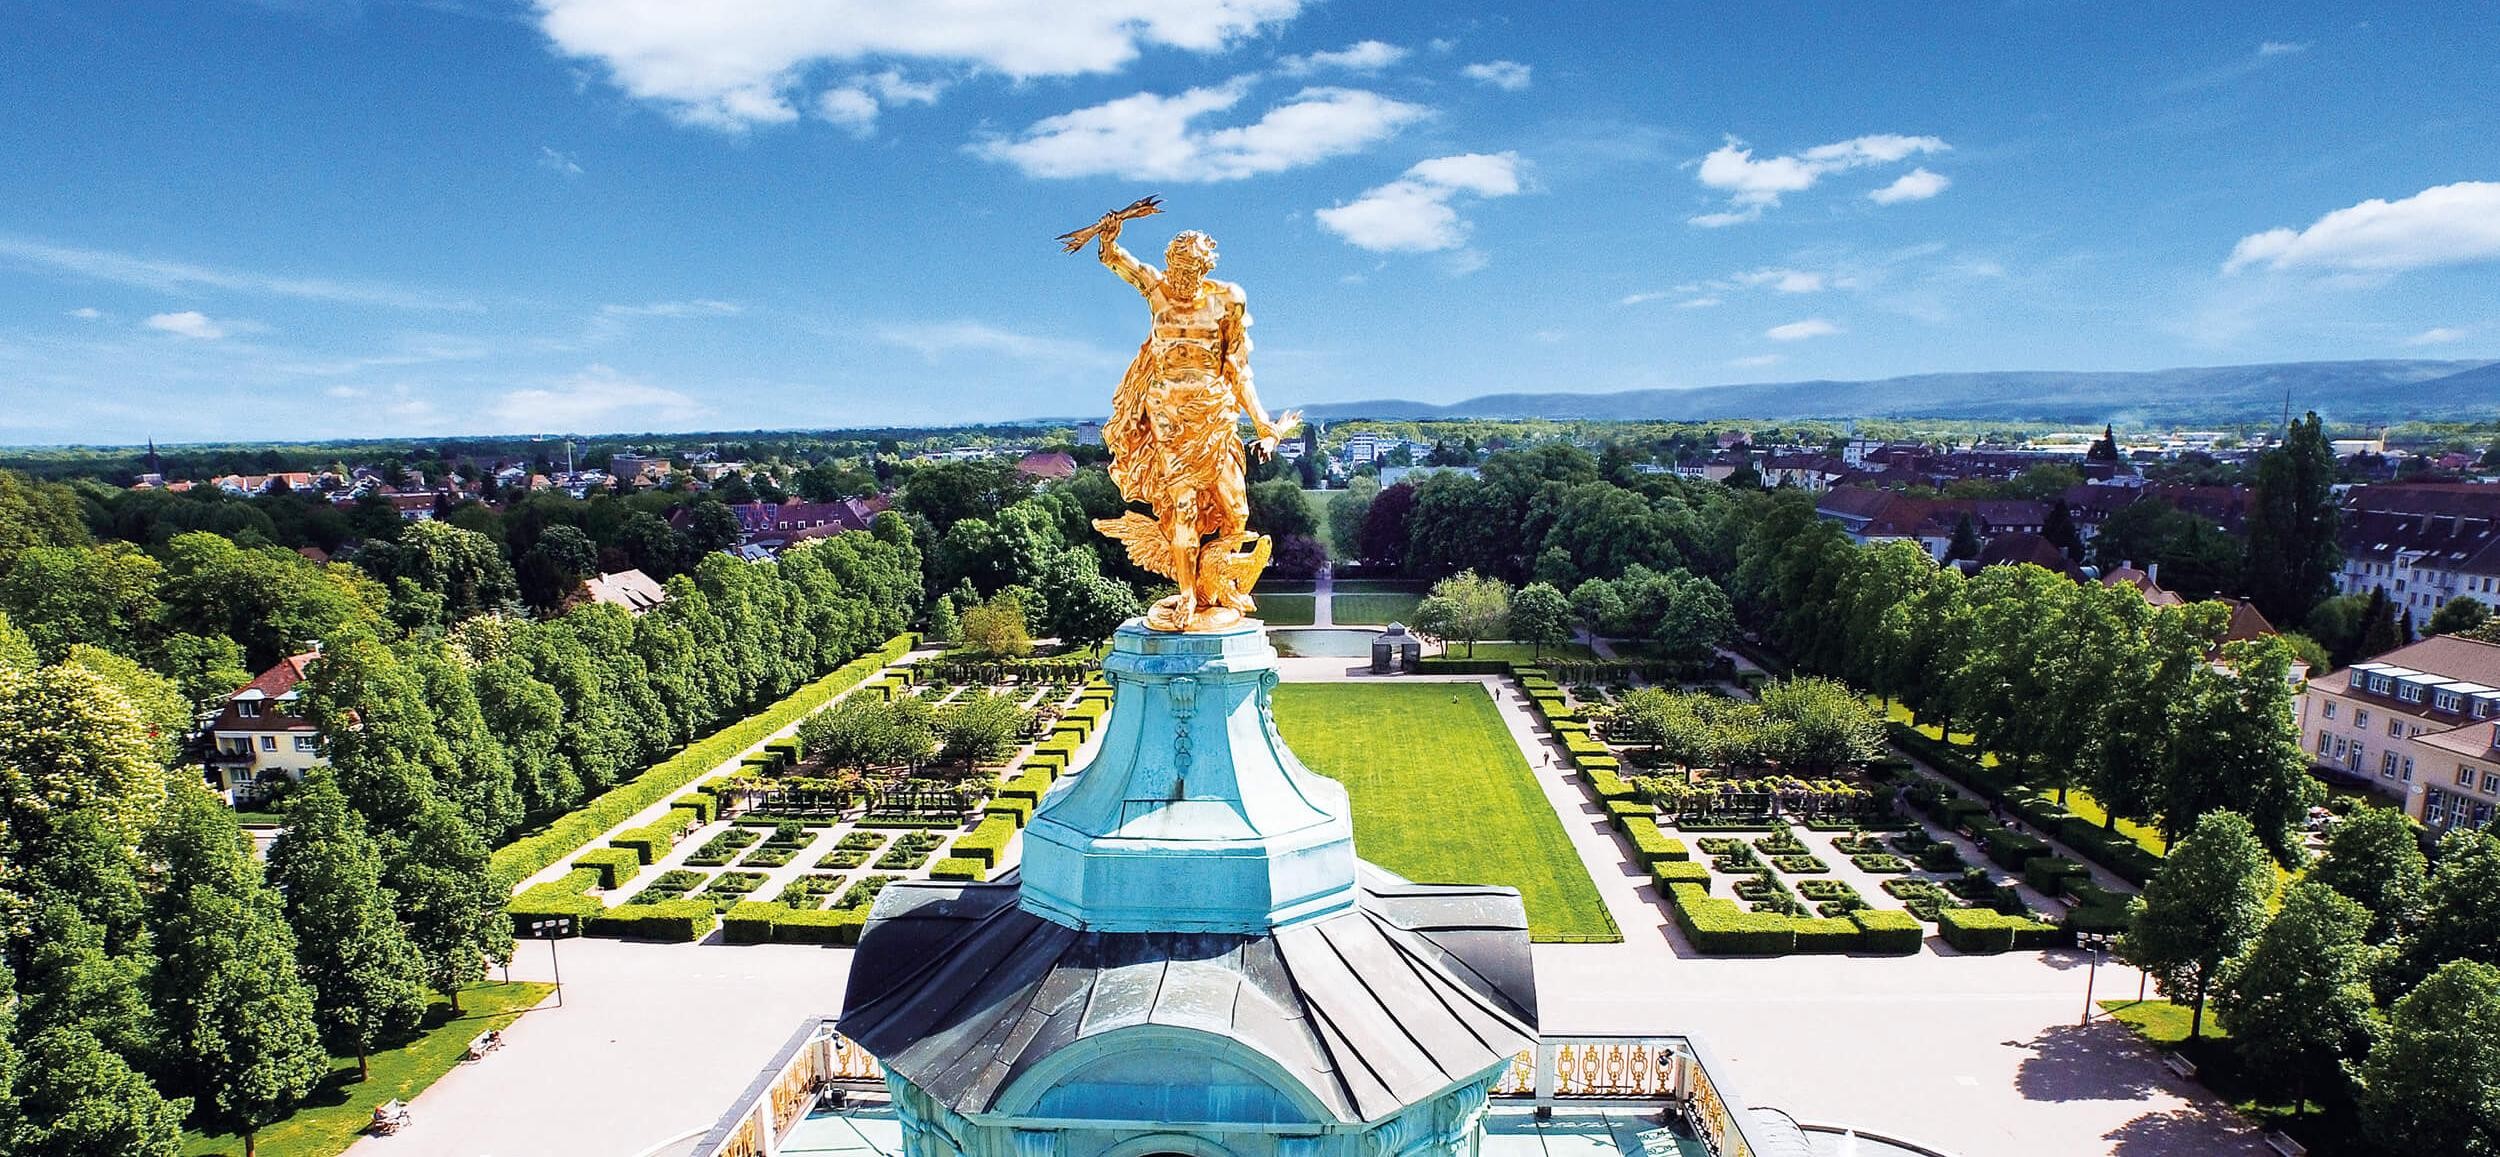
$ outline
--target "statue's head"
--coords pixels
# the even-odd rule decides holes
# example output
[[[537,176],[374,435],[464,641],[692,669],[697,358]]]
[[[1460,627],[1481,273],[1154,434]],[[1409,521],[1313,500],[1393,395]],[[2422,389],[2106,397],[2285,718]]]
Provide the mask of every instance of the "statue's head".
[[[1167,247],[1165,276],[1173,288],[1185,296],[1195,294],[1200,280],[1217,264],[1217,249],[1212,237],[1191,229],[1176,235]]]

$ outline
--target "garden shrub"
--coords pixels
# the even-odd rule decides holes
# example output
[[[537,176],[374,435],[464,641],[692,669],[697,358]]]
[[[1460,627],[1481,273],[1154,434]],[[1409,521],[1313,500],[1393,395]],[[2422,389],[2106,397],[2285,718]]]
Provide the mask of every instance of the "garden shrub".
[[[983,861],[968,857],[951,856],[939,860],[930,867],[929,878],[933,880],[978,882],[986,879],[987,867]]]
[[[1964,825],[1979,842],[1991,861],[2006,869],[2020,871],[2031,859],[2049,854],[2049,843],[2028,834],[2015,832],[2003,825],[1987,819],[1973,818]]]
[[[1827,872],[1830,870],[1827,864],[1818,857],[1807,854],[1798,855],[1781,855],[1770,857],[1772,863],[1783,873],[1796,874],[1811,874]]]
[[[1635,800],[1638,792],[1613,771],[1603,770],[1593,770],[1582,767],[1591,788],[1602,801]],[[1649,805],[1643,804],[1644,808],[1654,811]]]
[[[724,942],[734,944],[766,943],[773,939],[775,923],[780,915],[793,910],[780,902],[744,901],[734,905],[722,916],[721,925]]]
[[[2053,855],[2039,855],[2021,865],[2021,873],[2025,881],[2036,891],[2050,897],[2063,895],[2074,878],[2083,877],[2088,883],[2089,870],[2078,862]]]
[[[505,907],[516,933],[526,931],[531,920],[558,917],[572,917],[575,935],[586,931],[586,922],[604,909],[601,900],[583,894],[598,882],[599,874],[596,869],[577,867],[560,879],[535,885],[513,896]]]
[[[956,838],[949,850],[950,857],[973,860],[985,867],[994,866],[1003,855],[1007,844],[1016,834],[1017,826],[998,817],[991,817],[983,820],[972,832]]]
[[[629,881],[638,874],[644,862],[635,851],[620,847],[606,847],[583,852],[572,861],[574,870],[588,869],[597,873],[598,881],[595,886],[604,889],[614,889]]]
[[[1603,801],[1603,807],[1611,823],[1619,830],[1623,830],[1631,820],[1649,820],[1654,826],[1656,813],[1652,805],[1636,799],[1608,799]]]
[[[1028,822],[1035,807],[1032,799],[1002,796],[996,796],[986,803],[983,808],[984,818],[1003,818],[1020,828]]]
[[[1645,865],[1662,861],[1688,860],[1689,854],[1682,841],[1666,836],[1652,819],[1638,816],[1627,818],[1621,826],[1634,851],[1636,860]]]
[[[1924,929],[1918,919],[1909,912],[1893,909],[1870,909],[1852,912],[1850,918],[1861,930],[1860,944],[1870,952],[1895,955],[1908,955],[1917,953],[1923,945]]]
[[[1427,657],[1420,660],[1416,666],[1419,674],[1459,675],[1506,675],[1512,672],[1513,666],[1508,660],[1435,657]]]
[[[1948,944],[1962,951],[1977,954],[1999,953],[2021,947],[2045,947],[2055,943],[2058,931],[2055,927],[2021,916],[2013,916],[1987,909],[1950,908],[1939,911],[1938,928]]]
[[[709,933],[718,918],[712,901],[681,897],[648,904],[631,904],[609,909],[591,918],[588,929],[589,934],[636,939],[695,941]]]
[[[610,839],[609,846],[631,850],[645,864],[655,863],[673,848],[679,836],[691,826],[692,811],[672,808],[660,820],[643,827],[621,831]]]
[[[1898,856],[1887,853],[1872,853],[1850,856],[1851,862],[1861,870],[1875,874],[1893,874],[1907,872],[1911,866]]]
[[[1671,910],[1678,924],[1697,951],[1709,954],[1782,955],[1792,951],[1796,944],[1794,919],[1783,915],[1747,912],[1733,902],[1714,897],[1697,885],[1680,883],[1669,885]]]
[[[718,798],[713,795],[697,791],[681,796],[672,805],[672,810],[683,809],[695,812],[697,826],[711,822],[718,817],[720,805]]]
[[[821,910],[796,910],[784,908],[772,921],[773,937],[776,942],[843,945],[857,944],[867,910],[862,907]]]
[[[1861,928],[1851,918],[1835,918],[1792,918],[1795,951],[1799,953],[1846,953],[1862,946]]]
[[[1711,886],[1712,875],[1708,866],[1695,861],[1685,860],[1659,860],[1649,864],[1648,869],[1663,891],[1679,884],[1697,884],[1706,892]]]
[[[607,830],[683,787],[765,736],[817,709],[840,693],[860,683],[909,651],[913,636],[902,634],[756,714],[711,734],[542,828],[493,852],[489,868],[501,879],[517,882],[575,852]]]

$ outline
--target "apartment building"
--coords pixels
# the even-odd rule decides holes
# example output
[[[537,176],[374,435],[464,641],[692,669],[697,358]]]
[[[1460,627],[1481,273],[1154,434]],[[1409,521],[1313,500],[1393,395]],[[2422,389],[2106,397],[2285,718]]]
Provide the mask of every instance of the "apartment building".
[[[319,653],[311,651],[284,659],[229,696],[223,708],[209,726],[210,748],[205,759],[209,782],[234,805],[248,805],[266,797],[283,782],[300,779],[306,770],[323,763],[318,729],[296,709],[301,686]]]
[[[2309,681],[2299,706],[2303,743],[2315,766],[2328,777],[2367,785],[2434,829],[2457,825],[2488,826],[2500,804],[2500,647],[2454,636],[2434,636]]]
[[[2370,485],[2352,488],[2344,500],[2339,537],[2345,560],[2337,579],[2340,594],[2365,594],[2376,588],[2422,622],[2452,597],[2474,597],[2490,605],[2500,600],[2500,486],[2460,483]]]

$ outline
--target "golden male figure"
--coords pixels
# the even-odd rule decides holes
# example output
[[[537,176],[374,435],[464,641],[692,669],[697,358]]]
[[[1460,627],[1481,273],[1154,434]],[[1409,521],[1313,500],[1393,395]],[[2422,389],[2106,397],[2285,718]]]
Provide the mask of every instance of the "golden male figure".
[[[1183,232],[1170,242],[1161,271],[1143,264],[1117,243],[1123,221],[1155,212],[1149,201],[1105,216],[1090,232],[1102,262],[1144,295],[1152,314],[1152,328],[1116,392],[1104,439],[1113,456],[1109,471],[1124,497],[1152,505],[1155,518],[1134,514],[1097,521],[1096,528],[1121,541],[1141,567],[1174,579],[1180,592],[1156,605],[1146,618],[1150,627],[1168,631],[1217,630],[1236,622],[1256,607],[1248,592],[1266,563],[1271,544],[1247,529],[1246,451],[1237,424],[1247,415],[1263,459],[1299,424],[1294,412],[1271,421],[1256,397],[1249,368],[1246,299],[1239,286],[1209,278],[1217,257],[1213,240],[1195,231]]]

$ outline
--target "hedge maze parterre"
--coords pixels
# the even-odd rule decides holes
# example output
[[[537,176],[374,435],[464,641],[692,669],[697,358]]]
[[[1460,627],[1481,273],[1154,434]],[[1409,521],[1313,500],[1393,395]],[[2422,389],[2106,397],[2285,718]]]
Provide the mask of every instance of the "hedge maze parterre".
[[[843,688],[889,701],[910,694],[940,705],[959,696],[994,692],[1012,696],[1041,720],[1002,773],[938,792],[841,793],[793,776],[803,770],[805,754],[791,738],[767,742],[733,772],[705,779],[673,800],[659,821],[611,832],[602,846],[577,851],[567,874],[514,895],[507,911],[523,935],[548,917],[567,917],[578,934],[670,941],[701,940],[717,927],[726,943],[853,943],[879,890],[899,878],[983,880],[1109,709],[1112,691],[1092,665],[1039,661],[1027,664],[933,661],[894,667],[907,645],[861,660],[864,670],[745,742],[825,708]],[[715,765],[739,749],[705,752]]]

